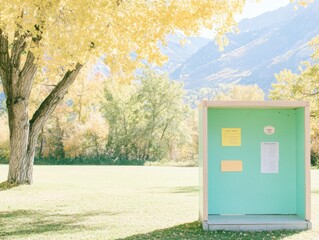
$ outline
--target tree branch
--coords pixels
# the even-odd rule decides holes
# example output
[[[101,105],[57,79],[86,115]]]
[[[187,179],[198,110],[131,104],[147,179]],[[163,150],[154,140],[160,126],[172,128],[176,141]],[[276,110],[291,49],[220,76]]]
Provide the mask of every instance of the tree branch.
[[[37,66],[34,62],[35,58],[32,52],[29,51],[23,68],[20,72],[19,75],[19,79],[17,84],[18,90],[21,96],[25,96],[29,97],[32,89],[32,84],[34,77],[35,74],[37,70]]]
[[[5,36],[1,28],[0,30],[0,76],[2,81],[4,92],[7,96],[8,90],[8,73],[7,75],[9,68],[9,55],[8,44],[8,40],[7,36]]]
[[[306,92],[302,92],[303,95],[308,96],[314,96],[319,94],[319,91],[315,91],[317,92],[310,93]]]
[[[34,152],[38,136],[40,131],[44,125],[45,122],[57,106],[62,100],[68,89],[76,78],[83,65],[78,63],[74,69],[69,71],[65,74],[63,78],[46,98],[39,107],[34,114],[30,122],[29,138],[28,151],[27,155],[34,154]]]
[[[13,46],[11,52],[11,59],[13,67],[19,70],[20,65],[21,61],[21,55],[25,50],[27,46],[26,40],[26,36],[24,35],[20,35],[17,30],[15,33],[15,39],[13,42]]]
[[[54,84],[40,84],[40,85],[48,87],[56,87],[58,85]]]
[[[71,84],[73,83],[76,77],[81,69],[83,65],[82,65],[78,63],[75,68],[74,70],[70,70],[65,74],[63,78],[56,86],[52,91],[42,103],[35,113],[30,121],[30,128],[38,123],[46,119],[53,111],[58,104],[63,98]]]
[[[31,61],[31,65],[34,65],[33,70],[29,76],[26,76],[30,79],[25,79],[20,80],[20,76],[21,74],[20,70],[21,60],[21,56],[25,51],[28,45],[26,41],[27,36],[26,34],[22,35],[17,30],[15,33],[15,37],[12,45],[11,52],[11,56],[8,60],[7,66],[10,67],[7,73],[7,83],[6,81],[7,89],[7,99],[9,102],[16,101],[15,99],[20,99],[28,101],[29,96],[31,91],[33,78],[35,73],[36,67],[33,63],[33,59],[32,53],[28,54],[28,58],[27,60]],[[28,61],[24,64],[28,65]],[[30,58],[31,55],[31,60]]]
[[[120,4],[124,1],[122,0],[116,0],[116,5],[119,6],[120,6]]]

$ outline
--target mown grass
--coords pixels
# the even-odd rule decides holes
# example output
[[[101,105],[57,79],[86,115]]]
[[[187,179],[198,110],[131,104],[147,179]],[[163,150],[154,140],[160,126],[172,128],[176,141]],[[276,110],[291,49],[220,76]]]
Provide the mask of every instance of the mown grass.
[[[36,166],[34,174],[34,184],[30,186],[21,186],[10,188],[5,187],[5,182],[0,192],[0,239],[124,239],[128,240],[139,239],[316,239],[319,235],[319,170],[312,170],[312,201],[313,229],[309,231],[279,231],[254,233],[250,232],[234,232],[220,231],[204,232],[197,221],[198,215],[198,168],[150,167],[104,166]],[[4,182],[7,174],[7,165],[0,165],[0,182]]]
[[[151,239],[172,240],[181,240],[179,239],[188,240],[193,240],[197,239],[204,240],[222,240],[233,239],[240,240],[263,239],[281,239],[300,233],[297,231],[280,231],[258,232],[243,232],[221,231],[203,231],[201,228],[201,224],[197,221],[194,222],[183,224],[166,229],[157,230],[146,234],[141,234],[128,237],[123,240],[147,240]]]

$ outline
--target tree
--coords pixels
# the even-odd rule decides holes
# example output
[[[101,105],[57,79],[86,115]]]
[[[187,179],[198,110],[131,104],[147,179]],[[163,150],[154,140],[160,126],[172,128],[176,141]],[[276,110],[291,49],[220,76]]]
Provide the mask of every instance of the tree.
[[[275,75],[277,82],[272,85],[272,89],[270,93],[269,97],[274,100],[289,100],[293,101],[300,100],[306,100],[310,102],[311,130],[311,144],[312,142],[311,150],[311,154],[312,164],[315,165],[315,163],[319,157],[319,150],[318,146],[319,142],[319,127],[318,123],[319,111],[319,35],[310,41],[310,45],[312,46],[314,51],[312,55],[312,61],[307,61],[301,62],[298,69],[299,73],[293,73],[291,70],[285,69]]]
[[[311,116],[317,118],[319,115],[319,56],[319,36],[313,38],[309,43],[312,47],[314,51],[312,55],[312,61],[307,61],[301,62],[298,69],[299,73],[293,73],[291,70],[285,69],[275,75],[277,82],[272,85],[272,89],[270,93],[269,97],[274,100],[309,100],[311,103]]]
[[[203,27],[213,28],[216,34],[216,41],[222,45],[226,42],[225,33],[231,31],[235,23],[233,16],[242,10],[244,0],[199,1],[195,0],[176,1],[148,0],[129,1],[123,0],[99,0],[95,1],[83,0],[80,5],[77,0],[27,0],[22,2],[18,0],[2,0],[0,12],[0,76],[6,98],[6,105],[8,112],[10,135],[10,151],[8,181],[17,184],[32,184],[33,162],[38,136],[46,121],[57,105],[63,98],[71,84],[74,82],[82,67],[89,60],[105,53],[105,61],[113,74],[117,73],[118,78],[126,79],[129,74],[146,60],[158,64],[163,63],[166,59],[161,53],[158,47],[158,41],[165,42],[166,35],[180,29],[187,35],[197,33]],[[49,82],[55,86],[29,120],[28,108],[30,95],[35,77]]]
[[[106,139],[107,137],[108,127],[104,119],[100,110],[100,106],[103,96],[103,89],[104,83],[102,77],[95,73],[87,67],[87,71],[86,71],[78,77],[81,81],[77,84],[75,84],[71,87],[64,105],[65,106],[70,109],[70,113],[65,122],[65,128],[66,132],[64,140],[65,152],[67,157],[78,157],[82,156],[91,157],[98,157],[104,153]],[[63,111],[65,111],[64,107]]]
[[[261,89],[256,85],[221,85],[219,86],[220,90],[220,94],[219,92],[214,98],[214,100],[232,100],[251,101],[263,101],[265,95],[262,89]]]
[[[218,86],[204,87],[193,90],[188,90],[186,95],[185,98],[185,102],[192,108],[197,108],[198,105],[204,100],[209,100],[214,99],[220,90],[220,85],[216,85]]]
[[[104,94],[104,98],[102,102],[101,110],[109,126],[108,137],[106,147],[107,155],[116,160],[117,161],[126,160],[130,160],[130,158],[134,158],[132,155],[132,141],[136,138],[134,137],[135,131],[140,131],[137,128],[136,122],[141,122],[141,118],[140,120],[136,113],[140,113],[140,104],[136,105],[132,100],[132,96],[136,91],[136,85],[120,84],[112,81],[106,81],[105,85]]]
[[[107,149],[109,156],[119,161],[138,160],[142,162],[149,161],[157,161],[166,158],[176,158],[177,147],[190,140],[192,132],[186,130],[187,120],[189,116],[189,110],[183,100],[184,94],[182,84],[170,80],[166,74],[161,74],[148,70],[141,75],[130,85],[111,84],[111,88],[108,84],[105,90],[105,99],[102,105],[102,110],[109,125],[109,131]]]
[[[139,114],[142,121],[139,123],[141,131],[137,132],[137,136],[144,141],[139,142],[140,146],[144,151],[145,160],[159,160],[165,157],[170,153],[170,158],[176,158],[174,153],[177,147],[187,136],[184,125],[187,118],[188,110],[189,110],[183,101],[184,93],[182,84],[174,81],[171,81],[166,74],[161,74],[151,71],[146,71],[143,76],[139,79],[140,84],[133,102],[141,103],[141,111]]]

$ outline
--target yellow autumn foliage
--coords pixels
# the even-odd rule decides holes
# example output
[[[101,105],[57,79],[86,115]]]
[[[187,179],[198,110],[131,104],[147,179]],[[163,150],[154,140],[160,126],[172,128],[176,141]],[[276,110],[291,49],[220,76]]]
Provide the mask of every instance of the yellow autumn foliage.
[[[1,117],[0,115],[0,158],[8,158],[9,154],[9,130],[7,117],[6,115],[2,115]]]
[[[167,58],[161,54],[157,41],[165,42],[165,36],[178,30],[182,30],[186,35],[191,35],[199,32],[203,27],[212,28],[216,35],[216,40],[221,46],[227,42],[224,34],[232,30],[236,24],[233,17],[242,11],[245,0],[220,0],[216,1],[208,0],[199,1],[195,0],[136,0],[132,1],[122,0],[31,0],[1,0],[0,17],[0,28],[8,37],[10,43],[14,38],[16,32],[28,36],[29,49],[35,54],[43,76],[42,80],[59,80],[62,74],[67,69],[73,68],[77,62],[82,64],[105,53],[105,61],[112,71],[126,75],[130,73],[144,61],[154,62],[161,65]]]
[[[67,157],[90,156],[98,156],[104,153],[104,149],[107,141],[108,130],[108,126],[104,118],[102,117],[100,112],[95,112],[90,115],[85,123],[81,123],[77,122],[72,124],[68,130],[69,137],[64,139],[64,149]]]

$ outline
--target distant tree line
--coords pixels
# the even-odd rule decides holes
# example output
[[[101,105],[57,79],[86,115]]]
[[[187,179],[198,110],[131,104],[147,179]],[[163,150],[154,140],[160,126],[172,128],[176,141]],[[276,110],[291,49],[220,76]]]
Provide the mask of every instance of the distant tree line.
[[[183,90],[183,85],[179,82],[173,81],[165,74],[150,70],[140,73],[131,84],[119,83],[118,80],[110,78],[106,80],[96,75],[92,80],[83,75],[80,83],[74,86],[63,103],[57,109],[41,132],[37,146],[35,164],[62,164],[131,165],[155,164],[159,163],[190,166],[197,166],[198,136],[197,106],[203,99],[210,100],[244,100],[249,101],[264,100],[265,94],[257,85],[248,85],[224,84],[209,88],[202,88],[190,91]],[[318,144],[319,133],[317,121],[319,112],[318,103],[318,65],[305,62],[300,66],[300,74],[295,74],[288,70],[284,70],[276,76],[277,82],[270,93],[270,97],[275,100],[302,100],[307,99],[311,101],[312,135],[311,161],[312,165],[318,164],[319,152]],[[6,112],[3,107],[0,116],[0,162],[6,163],[9,155],[9,135]],[[48,87],[40,84],[37,87],[38,93],[32,101],[31,108],[35,109],[41,100],[41,95],[45,95]]]
[[[192,165],[196,165],[197,149],[197,112],[184,103],[184,92],[182,84],[170,80],[166,74],[160,74],[149,70],[140,75],[130,84],[122,84],[112,78],[104,81],[98,77],[94,79],[81,78],[81,83],[73,87],[64,101],[50,118],[46,127],[42,129],[37,146],[35,164],[142,164],[146,162],[167,161],[183,162]],[[0,154],[1,162],[6,162],[9,155],[9,136],[6,113],[2,112],[0,119]],[[32,101],[31,110],[36,108],[41,101],[41,95],[45,95],[48,87],[40,84],[37,87],[37,94]]]

